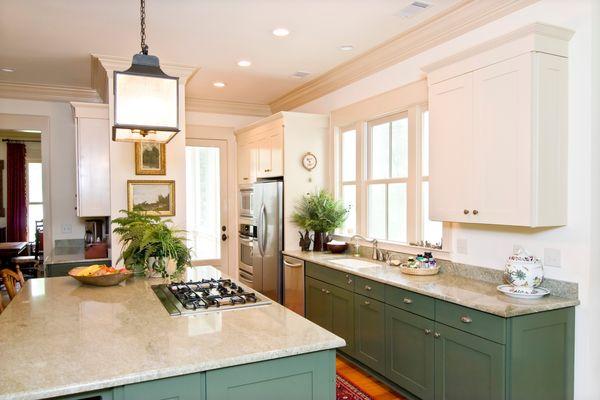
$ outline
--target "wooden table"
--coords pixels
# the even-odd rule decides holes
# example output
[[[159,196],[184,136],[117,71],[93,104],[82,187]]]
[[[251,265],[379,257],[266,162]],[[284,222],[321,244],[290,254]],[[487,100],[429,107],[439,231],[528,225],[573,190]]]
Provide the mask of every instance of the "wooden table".
[[[24,251],[27,245],[27,242],[5,242],[0,244],[0,263],[4,264],[7,259],[10,264],[10,259],[19,255]]]

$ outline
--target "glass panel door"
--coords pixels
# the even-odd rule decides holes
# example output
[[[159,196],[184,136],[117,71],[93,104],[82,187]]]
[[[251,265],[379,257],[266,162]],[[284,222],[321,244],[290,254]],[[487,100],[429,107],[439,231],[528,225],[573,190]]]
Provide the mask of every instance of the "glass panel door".
[[[227,271],[227,248],[229,232],[227,230],[227,163],[226,142],[221,140],[210,140],[188,139],[186,149],[186,227],[188,240],[188,246],[192,248],[192,265],[211,265],[223,270]]]

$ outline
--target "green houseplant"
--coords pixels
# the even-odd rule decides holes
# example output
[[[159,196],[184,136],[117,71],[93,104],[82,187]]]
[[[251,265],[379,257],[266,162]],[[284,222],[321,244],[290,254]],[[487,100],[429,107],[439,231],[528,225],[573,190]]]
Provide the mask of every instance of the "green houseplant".
[[[292,216],[292,221],[301,228],[309,231],[311,230],[315,232],[313,250],[318,251],[324,251],[327,234],[342,226],[348,215],[348,211],[340,200],[335,200],[331,194],[325,190],[320,190],[318,192],[304,196],[298,203]]]
[[[112,221],[116,226],[112,232],[119,235],[122,249],[118,262],[122,260],[126,268],[134,271],[137,275],[146,274],[152,276],[159,275],[165,278],[179,275],[191,261],[191,251],[185,244],[186,239],[183,235],[184,231],[173,229],[171,220],[162,220],[157,216],[147,215],[141,212],[121,210],[125,215]]]

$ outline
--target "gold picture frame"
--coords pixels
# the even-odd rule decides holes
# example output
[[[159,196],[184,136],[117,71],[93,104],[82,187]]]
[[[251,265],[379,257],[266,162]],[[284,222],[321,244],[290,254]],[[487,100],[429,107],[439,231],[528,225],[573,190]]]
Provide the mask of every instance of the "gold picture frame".
[[[127,180],[127,205],[128,211],[140,211],[147,215],[166,216],[175,216],[175,180]]]
[[[141,142],[135,142],[135,165],[136,175],[166,175],[166,145],[163,143]]]

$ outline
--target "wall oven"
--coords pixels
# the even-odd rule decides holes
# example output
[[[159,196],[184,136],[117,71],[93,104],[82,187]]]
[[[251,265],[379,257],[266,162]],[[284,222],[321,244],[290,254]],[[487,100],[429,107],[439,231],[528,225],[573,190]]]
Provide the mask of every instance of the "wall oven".
[[[252,185],[241,185],[239,189],[239,216],[243,218],[254,218],[253,211],[253,207],[254,189]]]
[[[254,280],[253,255],[255,243],[257,236],[257,227],[250,222],[252,221],[243,221],[239,227],[239,278],[241,282],[257,290]]]

